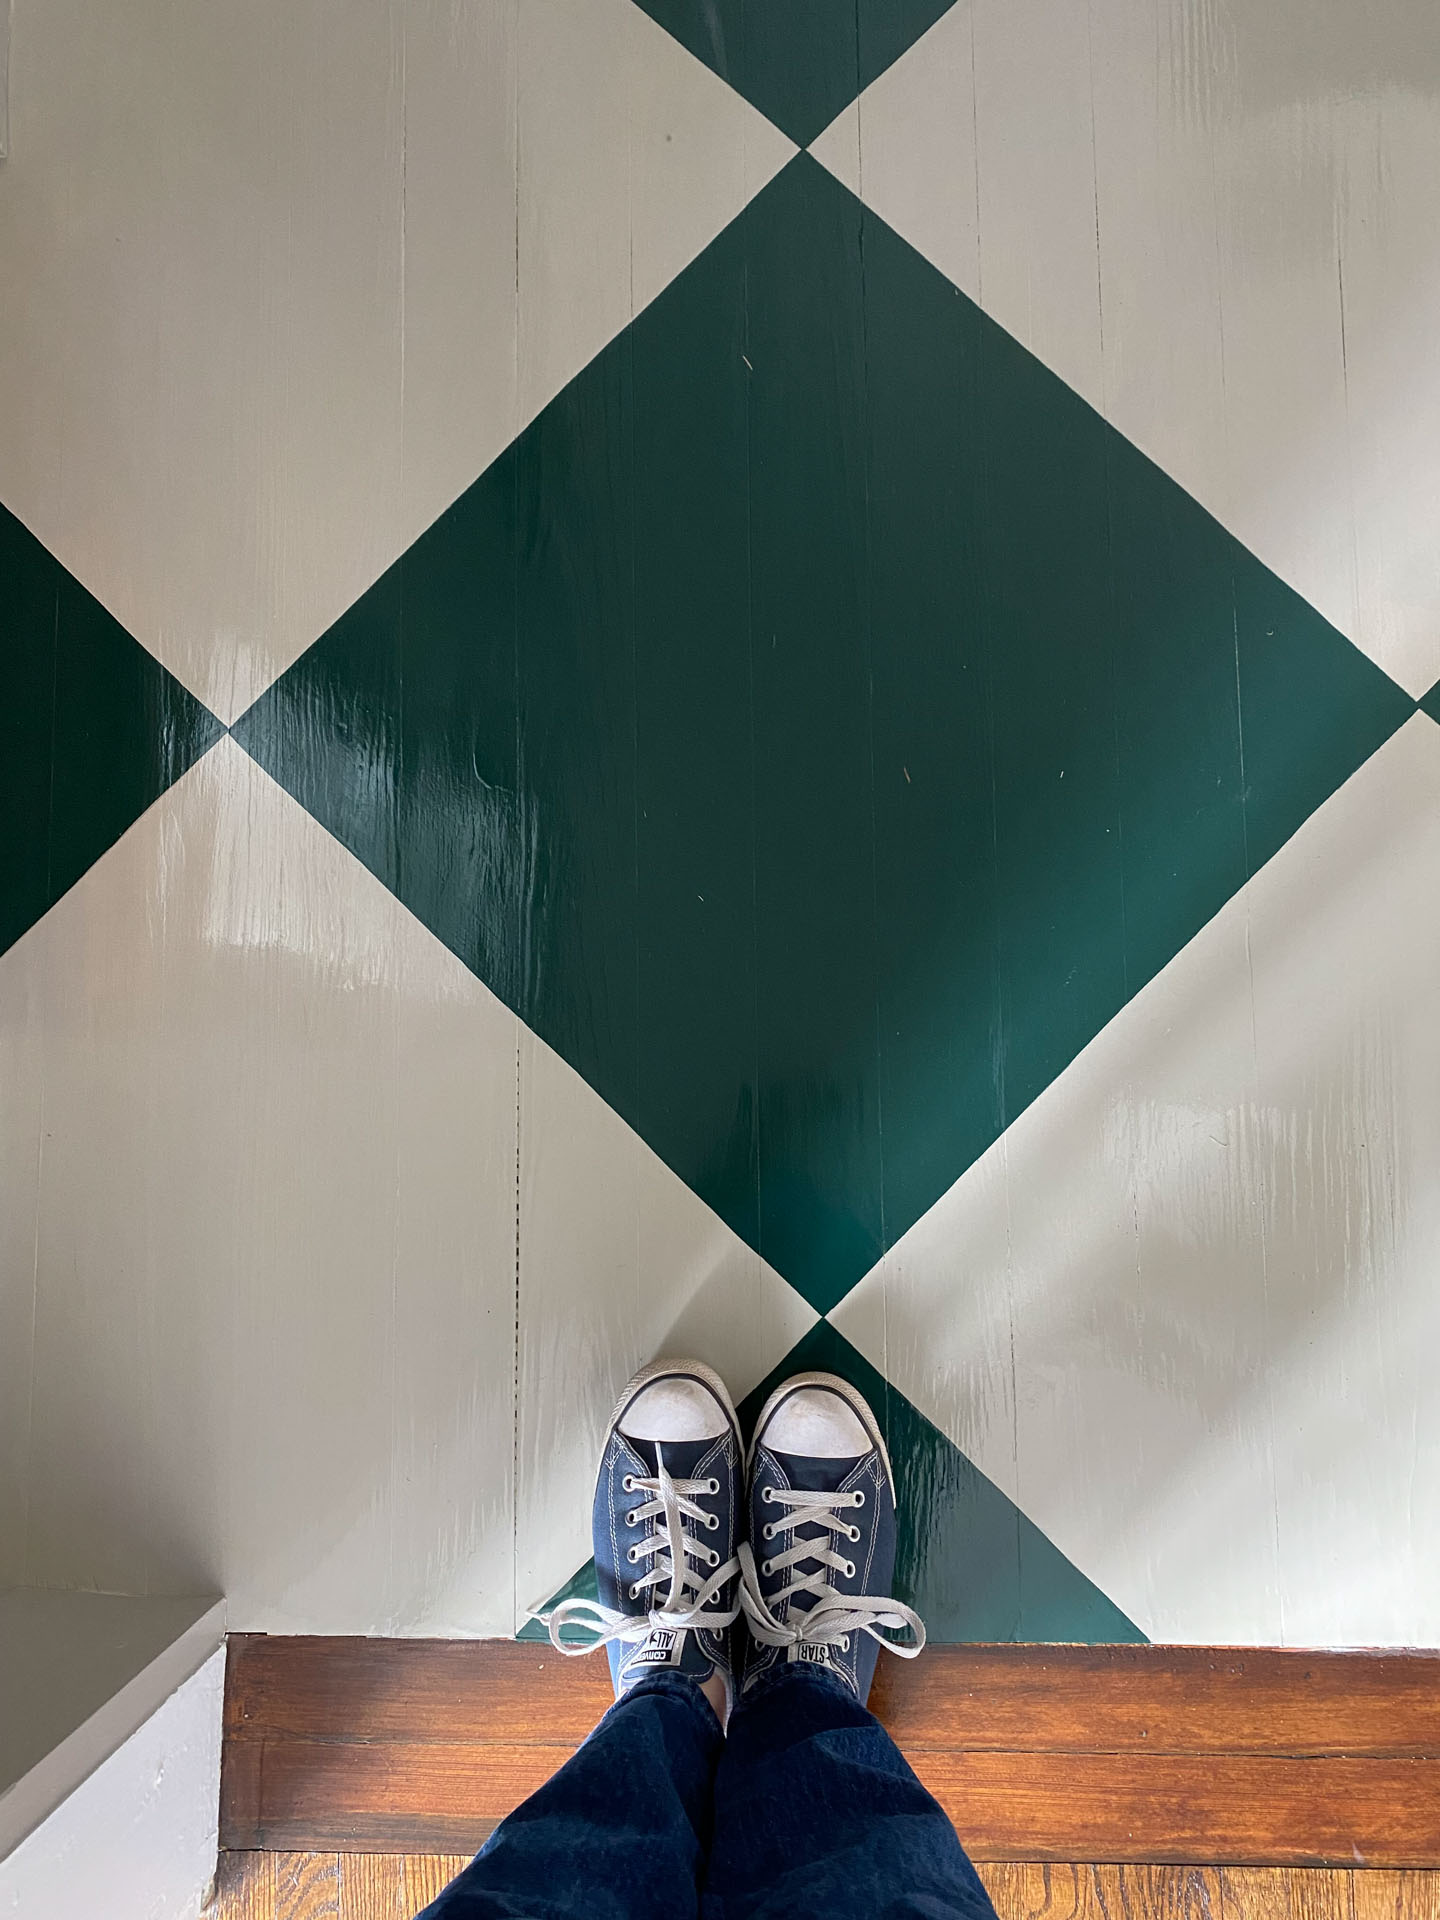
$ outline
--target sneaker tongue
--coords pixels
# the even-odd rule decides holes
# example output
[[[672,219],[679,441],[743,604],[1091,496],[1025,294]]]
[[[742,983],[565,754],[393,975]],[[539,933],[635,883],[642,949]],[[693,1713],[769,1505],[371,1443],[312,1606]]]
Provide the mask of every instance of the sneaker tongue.
[[[698,1478],[697,1470],[700,1464],[719,1444],[719,1435],[692,1441],[657,1441],[650,1438],[638,1438],[625,1433],[625,1442],[644,1461],[646,1477],[658,1477],[658,1454],[662,1449],[666,1469],[674,1480]]]
[[[772,1450],[772,1456],[785,1475],[791,1488],[798,1492],[810,1491],[821,1493],[837,1491],[865,1456],[856,1456],[836,1458],[785,1453]],[[822,1541],[831,1547],[837,1545],[832,1535],[818,1525],[797,1528],[794,1539],[798,1543],[810,1540]],[[797,1563],[795,1571],[802,1579],[819,1570],[822,1563],[815,1559],[807,1558]],[[790,1604],[799,1612],[808,1612],[816,1603],[815,1597],[799,1593]],[[832,1584],[840,1578],[832,1569],[826,1568],[826,1580]]]
[[[786,1475],[791,1488],[797,1491],[833,1492],[838,1490],[863,1459],[864,1455],[836,1458],[785,1453],[772,1450],[773,1457]]]

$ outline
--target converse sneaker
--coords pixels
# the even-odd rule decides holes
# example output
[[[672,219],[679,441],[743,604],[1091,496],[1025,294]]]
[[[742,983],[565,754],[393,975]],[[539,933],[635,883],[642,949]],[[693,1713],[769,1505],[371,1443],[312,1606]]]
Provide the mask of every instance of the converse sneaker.
[[[702,1681],[719,1672],[729,1700],[733,1697],[731,1629],[739,1613],[737,1541],[742,1450],[738,1421],[727,1390],[716,1373],[697,1362],[673,1361],[652,1363],[629,1382],[611,1419],[597,1479],[591,1520],[600,1604],[578,1597],[560,1603],[546,1619],[551,1641],[562,1654],[581,1654],[606,1645],[617,1699],[643,1675],[677,1670]],[[594,1635],[581,1642],[562,1637],[565,1626],[593,1627]]]
[[[924,1647],[925,1627],[913,1609],[886,1595],[893,1572],[896,1538],[895,1501],[888,1453],[873,1414],[860,1393],[836,1376],[814,1373],[794,1377],[769,1397],[759,1416],[751,1451],[747,1496],[748,1538],[737,1549],[742,1569],[741,1602],[749,1633],[743,1683],[747,1689],[783,1662],[807,1662],[841,1677],[863,1704],[867,1699],[880,1645],[910,1659]],[[907,1641],[891,1640],[881,1629],[910,1632]]]

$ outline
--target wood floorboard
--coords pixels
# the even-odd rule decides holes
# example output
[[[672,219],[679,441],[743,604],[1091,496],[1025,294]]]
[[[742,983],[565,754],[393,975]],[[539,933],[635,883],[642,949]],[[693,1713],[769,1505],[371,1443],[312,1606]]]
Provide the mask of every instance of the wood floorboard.
[[[1016,1862],[993,1862],[979,1867],[1001,1920],[1440,1920],[1440,1872],[1331,1869],[1257,1868]],[[414,1920],[466,1863],[466,1855],[291,1854],[266,1852],[224,1852],[209,1920]]]
[[[913,1667],[892,1662],[877,1684],[875,1707],[980,1862],[1106,1860],[1118,1864],[1440,1867],[1440,1656],[1421,1654],[1344,1654],[1150,1647],[1001,1647],[935,1647]],[[416,1855],[474,1850],[496,1823],[559,1766],[610,1704],[605,1662],[568,1662],[544,1649],[510,1643],[233,1637],[229,1646],[220,1835],[226,1848]]]

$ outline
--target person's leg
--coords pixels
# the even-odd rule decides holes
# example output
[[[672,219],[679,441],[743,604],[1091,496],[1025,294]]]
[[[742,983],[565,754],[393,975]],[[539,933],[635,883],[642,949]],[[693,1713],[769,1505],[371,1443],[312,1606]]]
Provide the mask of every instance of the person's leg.
[[[880,1644],[912,1658],[924,1645],[924,1627],[912,1610],[889,1597],[896,1541],[893,1481],[884,1442],[871,1410],[853,1387],[831,1376],[809,1374],[786,1383],[767,1401],[756,1427],[747,1492],[748,1541],[741,1542],[742,1602],[749,1632],[741,1695],[716,1775],[712,1842],[702,1909],[711,1920],[994,1920],[993,1909],[946,1816],[865,1706]],[[909,1631],[904,1645],[881,1632]]]
[[[698,1888],[710,1829],[711,1791],[733,1689],[731,1647],[739,1569],[736,1555],[742,1450],[737,1419],[723,1381],[697,1362],[667,1362],[648,1367],[627,1387],[612,1418],[597,1478],[591,1522],[600,1604],[578,1599],[558,1606],[548,1620],[551,1641],[562,1653],[579,1654],[606,1645],[618,1702],[564,1769],[503,1822],[473,1862],[427,1911],[424,1920],[591,1920],[687,1920],[698,1913]],[[593,1627],[596,1637],[581,1644],[564,1638],[565,1627]]]
[[[709,1842],[714,1771],[724,1742],[719,1719],[693,1678],[669,1672],[641,1680],[614,1705],[582,1747],[546,1784],[501,1824],[472,1863],[421,1916],[421,1920],[634,1920],[684,1920],[697,1913],[697,1886]]]
[[[709,1920],[886,1920],[995,1920],[994,1909],[946,1814],[919,1781],[891,1739],[844,1681],[818,1666],[794,1664],[782,1668],[743,1697],[731,1721],[714,1788],[714,1828],[703,1909]]]

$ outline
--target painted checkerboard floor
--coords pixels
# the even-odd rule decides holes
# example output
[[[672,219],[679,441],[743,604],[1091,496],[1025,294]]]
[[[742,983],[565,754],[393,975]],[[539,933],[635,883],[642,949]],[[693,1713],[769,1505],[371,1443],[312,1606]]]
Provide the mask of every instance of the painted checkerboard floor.
[[[751,1396],[786,1365],[836,1365],[871,1392],[889,1429],[906,1507],[900,1581],[939,1637],[1400,1644],[1440,1641],[1440,1402],[1427,1365],[1440,1325],[1440,392],[1429,344],[1440,324],[1440,29],[1416,0],[1392,0],[1362,36],[1339,0],[1195,9],[865,0],[843,21],[807,1],[492,0],[464,13],[409,0],[331,20],[309,0],[229,23],[16,0],[10,156],[0,168],[0,266],[28,295],[0,313],[0,626],[7,684],[0,874],[0,1580],[228,1594],[232,1626],[268,1630],[510,1633],[583,1568],[592,1459],[618,1386],[655,1353],[695,1351]]]

